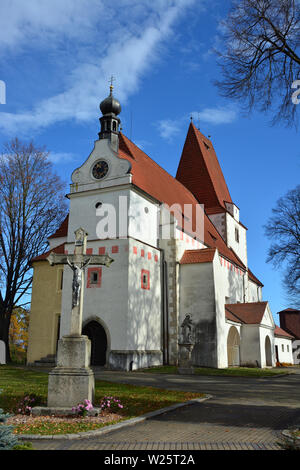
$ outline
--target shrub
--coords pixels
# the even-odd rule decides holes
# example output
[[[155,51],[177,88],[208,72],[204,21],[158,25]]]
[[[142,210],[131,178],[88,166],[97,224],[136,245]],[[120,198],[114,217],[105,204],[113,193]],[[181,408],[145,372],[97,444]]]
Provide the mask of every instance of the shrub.
[[[93,406],[89,399],[85,399],[83,404],[79,404],[75,407],[72,408],[72,411],[75,411],[78,415],[83,417],[86,416],[89,410],[93,409]]]
[[[40,405],[42,401],[42,398],[35,394],[31,393],[29,394],[25,394],[21,400],[18,403],[14,411],[16,413],[17,413],[25,415],[30,415],[31,413],[32,407]]]
[[[13,434],[13,426],[7,425],[5,424],[7,420],[11,415],[3,412],[3,409],[0,408],[0,450],[12,450],[17,444],[18,446],[18,441],[17,437]],[[1,389],[0,392],[1,394]]]
[[[103,412],[106,409],[112,412],[118,412],[120,408],[121,410],[123,407],[123,406],[118,398],[109,396],[105,396],[101,401],[100,403],[100,407]]]

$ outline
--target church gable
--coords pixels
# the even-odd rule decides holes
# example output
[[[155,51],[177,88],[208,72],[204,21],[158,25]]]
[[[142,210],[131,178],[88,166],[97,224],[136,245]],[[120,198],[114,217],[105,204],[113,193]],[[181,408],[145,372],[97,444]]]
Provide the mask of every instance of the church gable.
[[[72,175],[72,181],[77,190],[92,189],[118,184],[118,179],[125,178],[130,182],[129,174],[131,167],[130,163],[123,159],[119,158],[118,154],[112,148],[109,141],[103,139],[95,142],[94,148],[90,155],[83,165],[74,171]]]

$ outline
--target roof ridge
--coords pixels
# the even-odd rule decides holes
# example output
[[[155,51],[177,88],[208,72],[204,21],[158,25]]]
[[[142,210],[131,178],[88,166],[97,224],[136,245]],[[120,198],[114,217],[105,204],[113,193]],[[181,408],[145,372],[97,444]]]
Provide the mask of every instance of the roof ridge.
[[[124,134],[122,134],[122,137],[128,140],[130,144],[134,146],[135,147],[147,157],[151,162],[153,164],[156,166],[165,173],[169,177],[170,177],[185,189],[195,201],[195,202],[199,203],[198,202],[196,198],[190,190],[182,183],[173,176],[166,170],[154,160],[145,152],[141,149],[132,141]]]

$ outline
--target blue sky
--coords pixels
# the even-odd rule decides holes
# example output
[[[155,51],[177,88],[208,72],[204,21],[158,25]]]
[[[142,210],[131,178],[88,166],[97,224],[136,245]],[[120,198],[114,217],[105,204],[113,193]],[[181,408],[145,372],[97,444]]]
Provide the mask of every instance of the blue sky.
[[[114,2],[102,0],[0,0],[0,79],[6,83],[6,105],[0,105],[0,145],[16,136],[25,140],[32,139],[49,150],[55,169],[65,181],[67,190],[71,172],[87,158],[99,131],[99,102],[108,95],[110,75],[116,76],[114,93],[122,103],[122,131],[171,174],[175,175],[191,116],[204,135],[210,135],[215,148],[233,200],[240,209],[241,220],[248,228],[248,251],[250,268],[264,284],[264,299],[269,301],[276,321],[276,312],[289,306],[281,281],[282,275],[266,262],[267,252],[270,242],[265,238],[263,226],[269,218],[278,198],[299,184],[299,137],[295,129],[269,126],[271,116],[257,112],[244,117],[239,104],[220,97],[213,83],[220,75],[213,48],[222,47],[220,21],[225,17],[230,1],[217,0],[119,0]]]

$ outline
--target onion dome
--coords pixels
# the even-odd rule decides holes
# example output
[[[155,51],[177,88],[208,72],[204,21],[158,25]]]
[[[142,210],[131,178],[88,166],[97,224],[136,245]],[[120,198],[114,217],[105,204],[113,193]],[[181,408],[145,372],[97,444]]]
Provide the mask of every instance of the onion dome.
[[[100,109],[103,115],[110,114],[118,115],[121,111],[121,107],[120,102],[112,95],[113,86],[110,86],[110,95],[106,98],[100,103]]]

